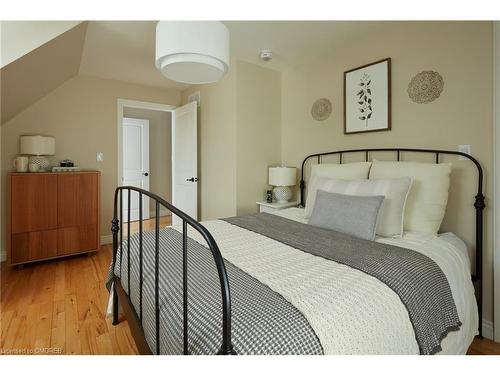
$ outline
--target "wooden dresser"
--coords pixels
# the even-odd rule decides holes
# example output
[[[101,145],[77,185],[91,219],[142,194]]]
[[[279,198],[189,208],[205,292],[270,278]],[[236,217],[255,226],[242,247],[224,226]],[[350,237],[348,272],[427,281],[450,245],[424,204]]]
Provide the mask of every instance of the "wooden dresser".
[[[100,172],[83,172],[37,173],[9,173],[7,183],[7,261],[9,265],[16,265],[41,260],[95,251],[100,248]]]

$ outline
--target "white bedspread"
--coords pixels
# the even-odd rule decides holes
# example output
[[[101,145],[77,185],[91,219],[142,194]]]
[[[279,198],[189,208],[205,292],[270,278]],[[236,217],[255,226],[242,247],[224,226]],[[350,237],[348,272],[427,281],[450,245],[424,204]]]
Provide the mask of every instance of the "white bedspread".
[[[218,243],[222,254],[226,259],[282,295],[303,313],[321,341],[325,354],[418,354],[419,351],[407,310],[394,292],[379,280],[357,270],[298,250],[271,239],[219,220],[203,222]],[[450,333],[443,341],[441,354],[465,354],[477,331],[478,319],[473,287],[470,278],[470,266],[465,244],[451,233],[435,237],[406,232],[402,239],[379,238],[378,241],[412,249],[427,255],[439,265],[448,279],[462,324],[460,331]],[[304,222],[303,209],[294,208],[278,211],[279,216]],[[197,233],[190,231],[189,236],[203,244],[204,242]]]

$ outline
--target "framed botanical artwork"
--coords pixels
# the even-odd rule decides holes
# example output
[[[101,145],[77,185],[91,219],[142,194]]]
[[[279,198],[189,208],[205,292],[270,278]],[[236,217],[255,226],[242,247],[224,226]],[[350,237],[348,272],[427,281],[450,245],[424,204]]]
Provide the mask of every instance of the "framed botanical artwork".
[[[382,60],[344,72],[344,133],[349,134],[367,132],[391,130],[391,58]]]

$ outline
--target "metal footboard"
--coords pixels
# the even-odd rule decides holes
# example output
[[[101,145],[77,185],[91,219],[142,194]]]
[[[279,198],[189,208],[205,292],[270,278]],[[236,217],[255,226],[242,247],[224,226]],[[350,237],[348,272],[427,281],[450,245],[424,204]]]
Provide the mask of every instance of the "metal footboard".
[[[232,347],[231,336],[231,301],[229,283],[223,258],[216,242],[208,230],[201,224],[191,217],[160,197],[146,190],[131,186],[123,186],[116,189],[114,197],[114,214],[112,222],[113,246],[113,273],[117,258],[117,252],[120,251],[120,259],[123,260],[123,228],[119,227],[123,224],[123,198],[127,198],[127,207],[131,208],[131,198],[132,192],[138,193],[139,205],[139,229],[138,233],[139,239],[139,313],[132,308],[135,313],[126,315],[129,321],[134,320],[144,336],[142,328],[143,274],[143,197],[146,196],[154,201],[156,214],[155,223],[155,263],[154,286],[156,341],[155,353],[160,355],[160,317],[159,294],[159,282],[160,244],[159,240],[160,232],[160,208],[164,207],[182,220],[183,280],[183,354],[189,354],[188,326],[188,267],[187,234],[188,226],[192,227],[203,236],[212,254],[217,270],[220,282],[222,301],[222,331],[221,346],[217,354],[236,354]],[[118,315],[119,295],[122,296],[119,302],[132,306],[130,295],[123,293],[120,276],[114,275],[113,312],[113,325],[119,324]],[[131,217],[128,208],[127,227],[127,250],[130,255]],[[127,255],[127,271],[128,293],[130,293],[130,256]]]

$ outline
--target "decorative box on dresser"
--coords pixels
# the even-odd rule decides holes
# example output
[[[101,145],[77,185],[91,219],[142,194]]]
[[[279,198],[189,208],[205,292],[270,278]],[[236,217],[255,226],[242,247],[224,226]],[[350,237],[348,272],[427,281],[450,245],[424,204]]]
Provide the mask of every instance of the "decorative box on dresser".
[[[100,245],[100,172],[94,171],[80,172],[40,173],[9,173],[7,179],[7,261],[9,265],[15,265],[76,254],[97,251]]]

